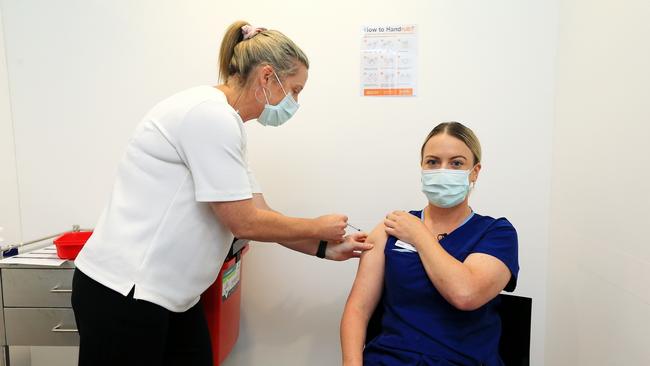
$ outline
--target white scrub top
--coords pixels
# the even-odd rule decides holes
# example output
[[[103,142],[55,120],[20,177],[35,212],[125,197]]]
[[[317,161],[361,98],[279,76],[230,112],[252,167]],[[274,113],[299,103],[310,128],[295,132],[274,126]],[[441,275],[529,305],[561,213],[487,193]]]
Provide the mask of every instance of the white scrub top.
[[[214,215],[208,202],[236,201],[251,198],[253,193],[261,192],[246,161],[246,137],[241,118],[227,102],[225,95],[215,87],[201,86],[178,93],[157,104],[143,119],[129,143],[119,167],[112,193],[93,234],[76,259],[75,264],[80,270],[98,282],[126,296],[135,285],[134,298],[146,300],[175,312],[185,312],[199,301],[201,293],[215,281],[234,236]]]

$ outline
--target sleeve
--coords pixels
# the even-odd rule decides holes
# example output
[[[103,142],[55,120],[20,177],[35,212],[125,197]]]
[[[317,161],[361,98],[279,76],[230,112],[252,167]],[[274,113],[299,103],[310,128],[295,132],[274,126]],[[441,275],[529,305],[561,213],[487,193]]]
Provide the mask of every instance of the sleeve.
[[[186,114],[178,131],[177,142],[181,157],[188,167],[191,173],[195,189],[195,199],[200,202],[217,202],[234,201],[252,198],[251,182],[245,156],[243,141],[243,134],[239,121],[220,105],[208,102],[204,102],[191,110]]]
[[[253,172],[251,168],[250,169],[250,164],[248,164],[248,160],[246,160],[247,162],[247,172],[252,192],[253,193],[263,193],[262,189]]]
[[[512,224],[505,218],[500,218],[495,221],[487,230],[481,239],[471,252],[487,254],[497,258],[503,262],[511,272],[511,277],[509,282],[506,286],[504,290],[510,292],[514,291],[516,286],[519,268],[518,257],[518,240],[516,231]]]

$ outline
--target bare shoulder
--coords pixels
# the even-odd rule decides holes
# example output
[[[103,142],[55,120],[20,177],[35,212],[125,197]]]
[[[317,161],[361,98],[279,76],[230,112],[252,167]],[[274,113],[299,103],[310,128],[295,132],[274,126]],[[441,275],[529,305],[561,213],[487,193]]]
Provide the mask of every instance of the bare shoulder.
[[[369,243],[373,245],[372,249],[367,251],[362,254],[362,259],[366,255],[370,255],[374,256],[378,254],[383,254],[383,253],[388,236],[385,231],[383,222],[381,222],[371,231],[366,240]]]

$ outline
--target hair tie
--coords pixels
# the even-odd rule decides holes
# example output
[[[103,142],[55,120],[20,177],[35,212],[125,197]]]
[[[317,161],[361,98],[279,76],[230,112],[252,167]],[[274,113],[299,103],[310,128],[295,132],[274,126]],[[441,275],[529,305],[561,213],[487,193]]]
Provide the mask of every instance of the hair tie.
[[[243,40],[246,40],[252,38],[259,33],[268,29],[261,27],[254,27],[251,25],[245,25],[241,27],[243,38]]]

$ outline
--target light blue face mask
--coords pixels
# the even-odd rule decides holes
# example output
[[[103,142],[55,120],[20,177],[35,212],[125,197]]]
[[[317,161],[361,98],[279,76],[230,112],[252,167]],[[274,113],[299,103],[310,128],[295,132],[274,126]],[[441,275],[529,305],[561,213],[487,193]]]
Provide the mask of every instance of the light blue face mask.
[[[432,204],[438,207],[445,208],[454,207],[464,201],[468,194],[470,189],[469,179],[469,175],[472,169],[466,170],[442,169],[436,169],[432,170],[422,170],[422,190]]]
[[[299,108],[299,104],[294,99],[291,94],[287,94],[283,86],[275,72],[274,74],[285,95],[285,97],[276,105],[271,105],[265,92],[266,103],[262,112],[257,119],[259,123],[265,126],[270,126],[277,127],[283,124],[291,118]]]

